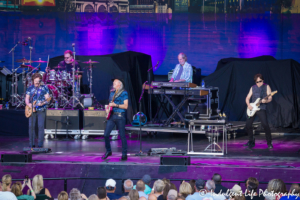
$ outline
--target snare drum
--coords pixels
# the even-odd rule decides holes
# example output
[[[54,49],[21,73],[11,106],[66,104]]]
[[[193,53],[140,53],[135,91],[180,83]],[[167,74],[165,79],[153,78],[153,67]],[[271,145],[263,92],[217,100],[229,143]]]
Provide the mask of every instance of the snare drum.
[[[51,96],[53,100],[57,100],[59,95],[59,91],[57,87],[56,86],[51,84],[47,84],[48,90],[49,88],[49,92],[50,98]]]
[[[50,70],[47,75],[47,82],[56,81],[57,81],[57,72],[54,70]]]
[[[67,81],[68,80],[70,79],[70,73],[69,73],[66,71],[61,71],[60,75],[60,79],[63,80]]]

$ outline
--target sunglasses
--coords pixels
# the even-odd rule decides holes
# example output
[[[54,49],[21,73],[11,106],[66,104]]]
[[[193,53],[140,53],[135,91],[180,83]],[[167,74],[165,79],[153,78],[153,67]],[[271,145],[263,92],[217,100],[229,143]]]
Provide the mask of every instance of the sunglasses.
[[[255,83],[259,83],[263,81],[261,80],[262,81],[258,81]]]
[[[71,57],[64,57],[64,59],[69,59]]]

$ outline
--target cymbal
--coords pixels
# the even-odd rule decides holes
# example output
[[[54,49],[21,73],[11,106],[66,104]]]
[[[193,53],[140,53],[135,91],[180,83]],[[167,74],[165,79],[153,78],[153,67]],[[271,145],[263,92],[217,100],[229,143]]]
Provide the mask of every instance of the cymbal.
[[[47,63],[47,61],[44,61],[40,60],[38,61],[33,61],[31,62],[43,63]]]
[[[30,60],[28,60],[24,58],[22,59],[15,60],[15,62],[20,63],[30,63]],[[31,60],[31,62],[32,62],[32,61]]]
[[[21,65],[21,68],[29,68],[33,69],[34,67],[30,65]]]
[[[81,63],[89,64],[98,63],[100,62],[94,61],[90,61],[92,60],[83,62]]]

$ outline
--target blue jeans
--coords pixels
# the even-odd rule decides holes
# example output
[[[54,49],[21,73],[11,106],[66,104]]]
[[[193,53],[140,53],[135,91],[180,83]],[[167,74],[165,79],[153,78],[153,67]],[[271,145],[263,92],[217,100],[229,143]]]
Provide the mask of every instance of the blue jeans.
[[[122,155],[127,155],[127,141],[125,135],[125,124],[126,122],[125,113],[122,113],[121,116],[113,114],[107,122],[106,127],[104,134],[105,142],[105,147],[107,152],[112,152],[110,142],[110,134],[113,129],[115,126],[116,125],[119,131],[119,134],[121,138],[122,144]]]
[[[44,138],[44,133],[45,115],[45,111],[38,111],[34,113],[32,113],[32,115],[29,119],[29,145],[31,148],[34,144],[35,146],[35,130],[36,122],[37,120],[38,126],[38,146],[41,147],[43,146]]]

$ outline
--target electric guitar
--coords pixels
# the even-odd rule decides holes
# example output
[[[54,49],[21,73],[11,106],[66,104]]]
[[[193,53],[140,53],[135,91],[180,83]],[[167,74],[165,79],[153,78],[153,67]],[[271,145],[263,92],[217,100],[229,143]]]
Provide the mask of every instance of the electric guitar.
[[[262,99],[258,98],[256,100],[254,103],[250,103],[251,106],[253,107],[251,111],[248,107],[247,109],[247,113],[248,117],[253,117],[257,111],[261,110],[260,109],[259,107],[263,99],[264,99],[267,100],[269,96],[272,96],[276,94],[277,93],[277,89],[276,91],[270,92],[272,93],[266,96],[266,97]]]
[[[38,101],[34,101],[33,104],[33,111],[32,108],[26,105],[25,110],[25,115],[28,119],[32,114],[34,112],[36,112],[36,108],[35,110],[36,106],[36,102]],[[40,102],[43,104],[47,102],[50,102],[52,98],[50,97],[45,100],[46,101]]]
[[[108,104],[107,107],[106,112],[107,116],[106,114],[106,119],[109,120],[111,116],[113,111],[113,107],[110,107]],[[116,96],[116,95],[118,92],[118,90],[116,90],[111,102],[114,102],[114,100]]]

